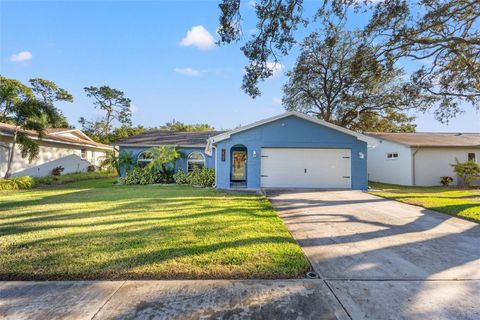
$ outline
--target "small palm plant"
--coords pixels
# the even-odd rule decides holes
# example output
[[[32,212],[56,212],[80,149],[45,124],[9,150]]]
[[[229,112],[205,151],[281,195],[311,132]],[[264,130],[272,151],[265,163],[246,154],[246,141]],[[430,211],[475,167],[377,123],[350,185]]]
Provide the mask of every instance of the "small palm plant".
[[[127,172],[131,170],[135,167],[136,163],[136,160],[132,152],[120,152],[118,158],[118,170],[120,170],[120,168],[124,168]]]
[[[167,183],[171,183],[173,180],[173,176],[175,171],[176,165],[176,161],[184,157],[183,153],[172,147],[161,146],[163,147],[154,147],[149,149],[152,159],[147,166],[147,169],[156,171],[160,173],[162,177],[163,182]]]
[[[128,172],[135,167],[136,161],[135,163],[135,158],[131,152],[122,152],[118,154],[114,152],[108,152],[105,156],[101,163],[101,167],[111,171],[115,170],[117,173],[117,182],[120,183],[120,169],[125,167],[125,171]]]
[[[111,171],[115,170],[118,174],[119,170],[119,158],[116,153],[112,151],[113,152],[107,152],[103,158],[100,164],[101,168],[107,170]]]

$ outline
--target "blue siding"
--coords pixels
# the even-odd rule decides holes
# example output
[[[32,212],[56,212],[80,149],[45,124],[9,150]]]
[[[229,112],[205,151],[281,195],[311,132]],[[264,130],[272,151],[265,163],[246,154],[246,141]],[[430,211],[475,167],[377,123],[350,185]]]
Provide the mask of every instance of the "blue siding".
[[[207,168],[215,168],[215,161],[214,156],[210,157],[204,154],[204,147],[186,148],[179,147],[178,150],[186,155],[184,156],[187,157],[190,153],[195,151],[200,152],[205,156],[205,162]],[[144,151],[149,149],[151,147],[140,147],[120,146],[120,153],[125,152],[131,152],[136,159],[140,153]],[[186,172],[187,170],[187,158],[183,158],[176,161],[176,170],[181,169]],[[120,171],[121,176],[125,176],[125,171],[122,167]]]
[[[233,135],[228,139],[217,143],[216,148],[217,162],[216,184],[218,188],[226,189],[230,188],[231,153],[230,152],[231,148],[236,145],[244,145],[247,149],[247,188],[260,189],[260,169],[261,147],[302,148],[342,148],[351,149],[351,175],[352,189],[363,190],[367,189],[367,143],[359,140],[355,137],[294,116],[283,118]],[[221,149],[225,149],[225,161],[221,161]],[[359,159],[359,152],[364,153],[364,159]],[[252,157],[255,150],[256,157]]]

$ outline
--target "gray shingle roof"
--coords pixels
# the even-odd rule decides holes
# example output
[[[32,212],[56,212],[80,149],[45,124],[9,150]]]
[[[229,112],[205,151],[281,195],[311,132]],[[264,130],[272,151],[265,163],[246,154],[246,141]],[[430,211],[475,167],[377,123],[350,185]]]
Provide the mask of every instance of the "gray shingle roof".
[[[67,132],[74,130],[70,128],[47,128],[44,135],[41,140],[48,140],[60,143],[74,144],[81,145],[97,147],[105,149],[112,149],[112,147],[108,145],[102,144],[91,140],[78,137],[69,137],[57,134],[56,133],[64,131]],[[0,123],[0,135],[13,136],[15,129],[14,125],[4,123]],[[20,131],[34,138],[38,138],[38,133],[32,130],[25,130],[21,129]]]
[[[114,145],[124,146],[127,145],[150,146],[168,145],[173,146],[193,146],[204,147],[208,138],[212,137],[223,132],[221,131],[186,132],[180,132],[161,130],[156,130],[154,131],[149,131],[124,139],[115,142]]]
[[[374,133],[372,132],[367,134],[376,138],[391,141],[410,146],[427,147],[480,147],[480,133],[430,133],[426,132],[408,133]]]

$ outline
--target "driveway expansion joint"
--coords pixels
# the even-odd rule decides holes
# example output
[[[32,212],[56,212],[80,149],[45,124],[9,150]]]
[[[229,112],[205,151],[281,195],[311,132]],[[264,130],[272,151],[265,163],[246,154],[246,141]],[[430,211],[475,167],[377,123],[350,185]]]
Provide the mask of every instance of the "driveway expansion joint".
[[[93,316],[92,316],[90,320],[96,319],[95,318],[101,311],[104,307],[112,298],[124,285],[127,281],[128,280],[125,280],[116,288],[112,294],[108,296],[105,300],[100,306]]]

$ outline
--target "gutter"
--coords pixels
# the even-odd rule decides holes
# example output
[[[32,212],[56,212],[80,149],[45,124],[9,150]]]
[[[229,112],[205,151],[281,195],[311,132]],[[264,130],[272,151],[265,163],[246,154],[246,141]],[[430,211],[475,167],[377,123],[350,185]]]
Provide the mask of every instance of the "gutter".
[[[420,147],[417,147],[415,151],[412,154],[412,185],[415,186],[416,184],[416,169],[415,162],[416,164],[415,157],[415,156],[420,149]]]
[[[187,148],[205,148],[206,144],[204,145],[182,145],[162,144],[121,144],[113,143],[112,146],[125,147],[154,147],[163,146],[168,147]]]

